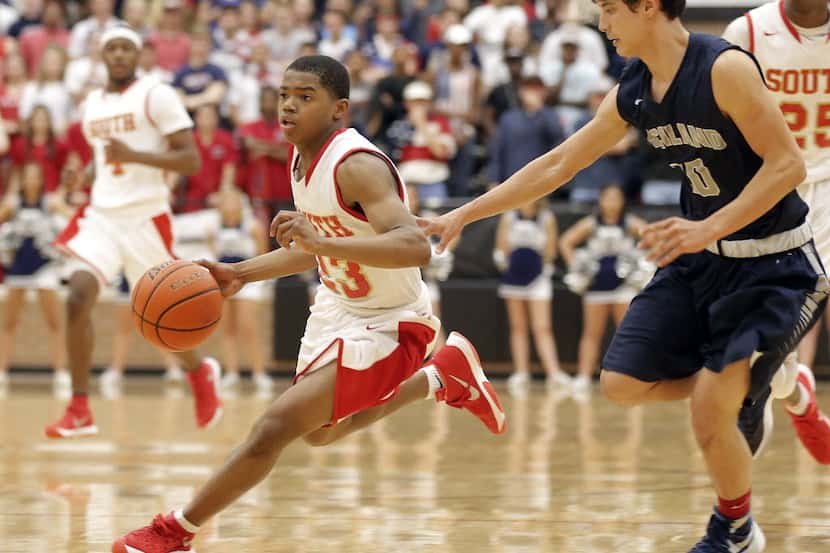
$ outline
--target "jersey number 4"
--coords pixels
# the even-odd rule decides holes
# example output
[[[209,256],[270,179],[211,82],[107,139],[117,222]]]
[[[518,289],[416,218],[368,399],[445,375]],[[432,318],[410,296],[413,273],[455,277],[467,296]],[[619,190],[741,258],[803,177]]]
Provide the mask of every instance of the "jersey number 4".
[[[795,137],[799,147],[803,149],[807,147],[808,134],[803,134],[799,135],[810,123],[808,110],[803,104],[797,103],[782,103],[780,106],[790,130],[796,135]],[[826,148],[830,147],[830,103],[826,104],[819,104],[817,108],[814,137],[814,142],[817,148]]]
[[[694,193],[704,197],[716,196],[720,194],[720,188],[709,170],[703,162],[701,158],[697,158],[690,161],[682,163],[670,163],[672,167],[680,169],[684,171]]]

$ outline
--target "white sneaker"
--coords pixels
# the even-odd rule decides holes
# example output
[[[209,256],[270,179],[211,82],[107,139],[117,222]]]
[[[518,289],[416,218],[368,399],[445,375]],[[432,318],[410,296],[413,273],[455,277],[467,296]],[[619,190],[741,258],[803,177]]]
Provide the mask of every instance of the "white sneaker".
[[[273,389],[274,383],[271,377],[266,373],[261,374],[256,374],[252,377],[255,385],[257,394],[260,395],[270,395]]]
[[[227,372],[222,378],[221,383],[223,391],[234,391],[238,389],[240,382],[240,378],[238,373],[234,372]]]
[[[64,369],[54,371],[53,382],[53,393],[56,398],[61,399],[69,399],[72,395],[72,380],[68,370]]]
[[[586,391],[590,389],[591,385],[591,378],[585,375],[580,374],[573,378],[573,381],[572,381],[575,391]]]
[[[182,368],[177,366],[174,366],[167,369],[164,375],[164,380],[170,383],[179,383],[183,382],[184,378],[184,374]]]
[[[112,368],[108,368],[99,376],[99,385],[102,396],[107,399],[112,399],[120,397],[122,392],[122,384],[123,380],[122,373]]]
[[[799,371],[799,365],[797,357],[797,352],[791,352],[786,358],[773,377],[771,384],[772,393],[772,397],[776,399],[782,399],[790,396],[795,389],[797,382]]]
[[[507,386],[509,391],[512,395],[519,396],[526,395],[530,382],[530,376],[528,373],[520,372],[516,372],[507,379]]]
[[[551,375],[547,375],[545,382],[546,386],[549,390],[561,388],[569,388],[573,382],[572,378],[562,370],[557,370]]]

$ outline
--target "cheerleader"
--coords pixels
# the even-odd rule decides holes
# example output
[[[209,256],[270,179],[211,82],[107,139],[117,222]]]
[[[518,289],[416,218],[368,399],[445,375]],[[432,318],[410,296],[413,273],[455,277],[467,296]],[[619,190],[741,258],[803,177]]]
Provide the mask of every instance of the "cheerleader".
[[[26,298],[27,289],[36,291],[46,325],[54,374],[54,393],[59,396],[67,396],[71,390],[71,378],[66,368],[66,357],[59,313],[57,260],[60,256],[52,246],[52,242],[60,229],[60,224],[47,208],[42,172],[38,163],[27,163],[21,167],[19,182],[20,190],[13,186],[7,194],[0,209],[0,220],[5,220],[0,227],[0,261],[5,266],[7,295],[5,318],[0,339],[0,390],[5,389],[8,381],[7,373],[11,360],[15,343],[14,336]]]
[[[640,256],[636,247],[636,238],[646,223],[641,218],[625,213],[625,198],[621,187],[615,184],[604,187],[600,192],[597,213],[581,219],[564,233],[560,242],[560,249],[564,260],[571,271],[564,281],[577,293],[583,292],[583,330],[579,346],[578,361],[579,373],[573,382],[577,390],[587,390],[599,359],[601,343],[610,316],[618,326],[639,287],[632,279],[623,279],[624,272],[631,272],[633,277],[636,271],[624,271],[621,265],[623,260],[629,265],[637,262]],[[583,271],[575,269],[577,265],[593,266],[590,270]],[[585,248],[576,250],[583,243]]]
[[[530,380],[529,357],[529,329],[532,333],[537,351],[546,373],[547,386],[551,388],[569,383],[569,378],[560,369],[551,319],[553,290],[552,279],[557,239],[556,221],[552,212],[542,205],[541,199],[516,211],[508,212],[502,215],[497,231],[494,258],[496,265],[504,273],[497,293],[505,300],[510,326],[510,347],[516,371],[508,380],[509,387],[516,394],[525,390]]]
[[[222,319],[223,334],[224,366],[227,371],[223,379],[223,387],[230,392],[238,387],[240,366],[237,345],[238,340],[242,341],[249,358],[257,393],[269,395],[274,384],[265,370],[266,361],[260,341],[260,333],[257,327],[257,312],[259,303],[268,299],[268,288],[266,282],[248,283],[238,294],[227,299]],[[209,237],[211,248],[218,261],[225,263],[235,263],[267,252],[266,234],[241,192],[233,187],[221,190],[219,202],[220,225]]]

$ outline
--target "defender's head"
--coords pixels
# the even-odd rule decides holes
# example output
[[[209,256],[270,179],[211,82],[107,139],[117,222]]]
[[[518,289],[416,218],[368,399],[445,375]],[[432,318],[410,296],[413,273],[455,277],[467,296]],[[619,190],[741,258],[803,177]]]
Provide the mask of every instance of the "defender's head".
[[[110,81],[114,84],[121,85],[128,83],[134,78],[143,41],[138,33],[128,26],[119,26],[107,30],[102,34],[100,40],[101,56],[107,68]]]
[[[350,88],[350,80],[347,68],[334,58],[321,55],[299,57],[287,67],[280,87],[279,122],[288,141],[295,144],[313,142],[336,126],[344,121],[348,112]]]
[[[653,37],[652,27],[677,19],[685,9],[686,0],[593,0],[600,8],[599,28],[613,43],[618,53],[625,57],[639,57],[644,50],[649,39]]]

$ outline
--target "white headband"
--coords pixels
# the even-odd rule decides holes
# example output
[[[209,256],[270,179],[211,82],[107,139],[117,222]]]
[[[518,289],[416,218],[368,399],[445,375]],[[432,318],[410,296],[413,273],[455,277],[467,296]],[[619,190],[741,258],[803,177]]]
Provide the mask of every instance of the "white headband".
[[[136,46],[136,48],[140,50],[142,48],[143,42],[139,34],[127,27],[121,26],[119,27],[114,27],[107,30],[102,34],[100,41],[100,47],[103,48],[109,41],[120,38],[128,40]]]

